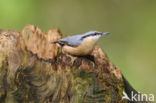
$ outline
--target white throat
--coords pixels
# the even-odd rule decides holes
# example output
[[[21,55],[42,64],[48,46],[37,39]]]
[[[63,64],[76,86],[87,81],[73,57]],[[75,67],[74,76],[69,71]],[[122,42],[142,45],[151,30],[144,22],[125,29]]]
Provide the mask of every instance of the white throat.
[[[87,39],[92,39],[96,41],[100,39],[99,38],[102,36],[100,35],[97,35],[93,36],[87,37]]]

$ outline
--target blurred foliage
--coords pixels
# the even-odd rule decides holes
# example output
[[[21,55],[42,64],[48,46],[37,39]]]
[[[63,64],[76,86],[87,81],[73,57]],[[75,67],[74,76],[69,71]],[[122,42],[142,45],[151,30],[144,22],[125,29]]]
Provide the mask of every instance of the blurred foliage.
[[[82,33],[92,30],[102,31],[103,32],[108,31],[112,33],[108,36],[101,39],[98,43],[107,53],[112,62],[117,66],[121,68],[122,72],[129,81],[139,92],[148,93],[156,93],[156,81],[155,83],[156,75],[156,33],[155,29],[156,25],[156,5],[155,7],[156,1],[154,0],[0,0],[0,28],[6,29],[15,29],[21,31],[25,25],[29,24],[33,24],[38,26],[46,31],[51,28],[60,28],[64,35],[64,36]]]

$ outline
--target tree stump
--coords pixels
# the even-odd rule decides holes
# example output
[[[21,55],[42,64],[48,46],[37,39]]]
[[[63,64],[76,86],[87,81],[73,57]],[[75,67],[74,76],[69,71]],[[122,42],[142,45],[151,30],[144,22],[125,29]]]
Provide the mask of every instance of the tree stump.
[[[96,46],[94,50],[90,56],[76,57],[64,54],[60,52],[59,48],[50,42],[56,41],[62,37],[61,32],[57,29],[50,30],[46,33],[42,32],[39,28],[32,25],[29,25],[24,28],[22,32],[20,33],[16,31],[8,31],[0,30],[0,103],[129,103],[126,99],[122,100],[123,93],[126,87],[124,79],[120,70],[110,62],[106,54],[100,47]]]

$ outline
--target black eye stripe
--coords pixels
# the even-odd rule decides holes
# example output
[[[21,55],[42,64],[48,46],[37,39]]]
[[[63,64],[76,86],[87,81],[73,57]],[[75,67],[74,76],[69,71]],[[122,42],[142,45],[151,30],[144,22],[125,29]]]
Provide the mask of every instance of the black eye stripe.
[[[91,36],[102,35],[102,33],[95,33],[93,34],[87,35],[82,37],[81,40],[82,40],[87,37]]]
[[[102,33],[95,33],[95,35],[102,35]]]

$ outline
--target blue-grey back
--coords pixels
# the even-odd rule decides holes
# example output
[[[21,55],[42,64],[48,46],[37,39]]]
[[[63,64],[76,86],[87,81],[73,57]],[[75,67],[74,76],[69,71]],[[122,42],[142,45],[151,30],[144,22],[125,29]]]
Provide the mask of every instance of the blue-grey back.
[[[83,44],[83,40],[81,38],[85,35],[73,35],[75,36],[71,36],[64,38],[60,39],[59,41],[67,42],[67,44],[73,46],[77,46],[81,44],[82,42]]]

